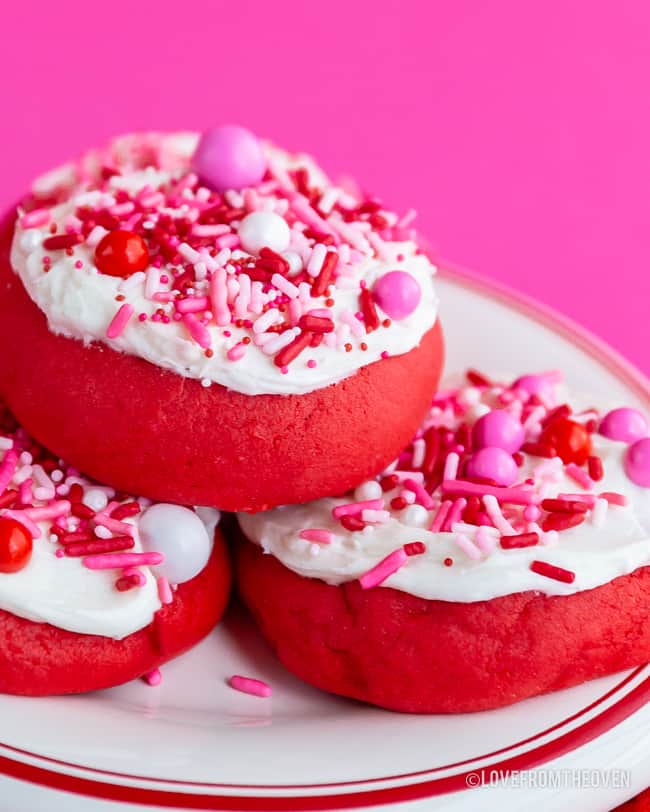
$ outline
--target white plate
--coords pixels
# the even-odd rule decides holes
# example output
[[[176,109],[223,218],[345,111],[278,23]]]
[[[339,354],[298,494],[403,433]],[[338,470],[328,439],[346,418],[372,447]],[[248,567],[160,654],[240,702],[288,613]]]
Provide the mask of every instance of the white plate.
[[[75,811],[142,809],[142,803],[163,808],[244,810],[346,809],[390,803],[395,807],[422,810],[473,810],[483,801],[511,810],[524,808],[604,810],[632,796],[650,782],[650,665],[494,712],[454,716],[405,716],[330,697],[304,685],[282,670],[242,612],[232,612],[218,630],[190,654],[165,667],[163,684],[154,690],[139,682],[101,693],[69,698],[28,699],[0,696],[0,773],[0,809],[13,811],[41,809]],[[543,368],[562,367],[570,385],[610,400],[617,397],[650,413],[650,389],[647,382],[621,359],[577,327],[533,304],[459,272],[446,273],[440,285],[450,371],[473,367],[518,373]],[[531,775],[512,778],[529,786],[467,789],[466,785],[490,779],[490,770],[519,770],[537,768],[538,783],[563,783],[562,789],[530,789]],[[275,690],[271,701],[236,693],[224,681],[235,672],[267,679]],[[539,773],[540,765],[557,770],[631,769],[631,774]],[[602,785],[592,792],[583,785],[589,782]],[[625,784],[622,788],[603,787],[606,782]]]

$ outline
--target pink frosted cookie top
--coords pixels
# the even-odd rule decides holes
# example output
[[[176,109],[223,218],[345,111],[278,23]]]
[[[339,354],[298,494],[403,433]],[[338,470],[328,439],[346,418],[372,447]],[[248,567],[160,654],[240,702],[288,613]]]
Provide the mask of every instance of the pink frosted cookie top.
[[[120,639],[150,624],[156,611],[173,600],[172,585],[189,580],[205,567],[212,548],[214,528],[219,519],[219,512],[205,508],[191,509],[129,496],[89,480],[35,442],[0,404],[0,609],[36,622],[44,622],[71,631]],[[31,554],[15,572],[3,568],[8,531],[15,521],[31,541]]]
[[[286,153],[237,128],[218,128],[203,135],[149,133],[124,136],[37,180],[19,215],[12,251],[12,264],[33,300],[45,312],[51,330],[86,341],[97,340],[204,383],[216,382],[246,394],[311,392],[355,373],[359,368],[387,356],[409,352],[437,320],[437,302],[433,284],[434,267],[415,245],[411,212],[401,217],[386,209],[378,199],[333,184],[309,157]]]
[[[475,372],[469,372],[465,383],[436,395],[431,409],[412,443],[387,470],[344,497],[323,499],[252,515],[238,515],[245,534],[297,573],[335,584],[357,579],[365,589],[385,585],[429,599],[469,602],[530,590],[562,595],[596,587],[650,563],[650,458],[647,420],[640,412],[623,407],[603,413],[578,395],[567,397],[558,372],[522,376],[510,383],[492,381]]]

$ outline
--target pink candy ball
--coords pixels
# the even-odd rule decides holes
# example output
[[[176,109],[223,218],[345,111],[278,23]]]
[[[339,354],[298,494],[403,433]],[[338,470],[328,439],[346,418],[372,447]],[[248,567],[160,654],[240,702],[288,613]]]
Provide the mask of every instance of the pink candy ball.
[[[525,433],[520,421],[504,410],[499,409],[487,413],[476,422],[473,429],[473,439],[475,448],[495,447],[502,449],[511,454],[519,450],[524,443]]]
[[[415,311],[421,299],[421,289],[419,283],[409,272],[395,270],[386,273],[375,282],[373,289],[373,296],[375,301],[379,306],[391,319],[400,320],[405,318]]]
[[[260,183],[266,173],[267,163],[260,142],[250,131],[236,125],[225,125],[207,130],[201,137],[191,162],[192,169],[207,186],[217,191],[249,187]]]
[[[516,481],[518,474],[517,466],[511,454],[499,447],[487,447],[481,449],[472,455],[466,466],[466,476],[471,479],[486,480],[492,480],[500,486],[508,487]]]
[[[649,431],[648,422],[642,413],[635,409],[623,407],[611,411],[602,419],[599,429],[600,434],[612,440],[630,443],[648,435]]]
[[[554,383],[558,382],[556,377],[551,374],[545,374],[537,375],[529,374],[519,378],[513,383],[512,388],[522,390],[526,392],[530,395],[537,395],[550,402],[554,402]]]
[[[625,471],[629,479],[637,485],[646,488],[650,488],[650,437],[646,437],[638,440],[628,447],[624,457],[624,465]]]

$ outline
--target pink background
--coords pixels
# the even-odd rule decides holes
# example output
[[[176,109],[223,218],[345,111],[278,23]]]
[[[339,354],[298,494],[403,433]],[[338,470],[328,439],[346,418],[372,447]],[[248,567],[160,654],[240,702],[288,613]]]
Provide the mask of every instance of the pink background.
[[[351,172],[400,211],[413,206],[420,212],[419,226],[443,256],[523,290],[580,321],[650,373],[650,283],[650,116],[647,109],[650,68],[650,7],[646,0],[547,0],[543,4],[509,0],[440,2],[332,0],[322,4],[303,0],[164,1],[103,2],[5,3],[0,27],[0,62],[5,110],[1,140],[4,169],[0,203],[8,207],[35,174],[116,132],[142,128],[200,128],[223,121],[241,123],[286,145],[315,153],[332,172]]]

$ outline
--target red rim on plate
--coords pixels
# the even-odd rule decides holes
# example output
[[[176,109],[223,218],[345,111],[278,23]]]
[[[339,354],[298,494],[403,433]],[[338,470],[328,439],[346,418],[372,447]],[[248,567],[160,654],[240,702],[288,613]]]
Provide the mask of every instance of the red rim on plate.
[[[574,750],[610,730],[644,705],[650,698],[650,666],[636,668],[594,702],[548,729],[506,748],[465,761],[422,772],[347,783],[311,785],[241,786],[172,781],[133,775],[124,775],[64,762],[17,749],[0,742],[0,774],[56,789],[108,800],[155,805],[171,808],[236,810],[251,811],[350,809],[376,804],[403,802],[479,786],[491,771],[508,771],[530,769]],[[570,340],[624,382],[642,398],[650,401],[650,382],[636,369],[602,341],[552,309],[506,287],[486,280],[471,272],[446,265],[441,275],[503,303]],[[562,729],[594,711],[628,687],[628,691],[602,710],[564,733]],[[499,758],[509,751],[534,743],[554,732],[561,734],[522,753]],[[224,790],[250,792],[266,790],[298,793],[281,795],[223,794]],[[407,785],[371,788],[384,781],[409,780]],[[124,783],[110,783],[111,779],[119,781],[142,781],[154,786],[134,786]],[[310,790],[326,790],[325,795],[298,794]],[[434,777],[436,773],[460,768],[452,775]],[[60,769],[68,769],[88,774],[83,776],[67,774]],[[481,765],[473,769],[467,768],[471,762]]]

